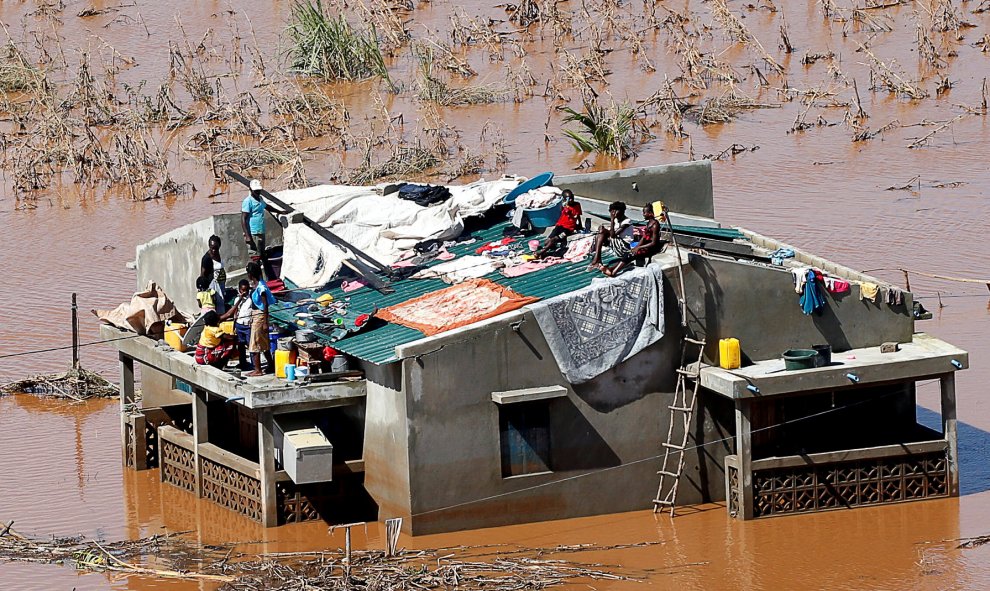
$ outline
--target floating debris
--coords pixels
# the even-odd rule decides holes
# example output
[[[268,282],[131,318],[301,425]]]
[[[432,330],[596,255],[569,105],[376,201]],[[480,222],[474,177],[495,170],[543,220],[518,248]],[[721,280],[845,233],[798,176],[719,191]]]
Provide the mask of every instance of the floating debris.
[[[96,373],[80,368],[75,368],[61,374],[36,375],[0,386],[0,395],[7,395],[19,393],[35,394],[60,398],[67,398],[80,401],[92,398],[109,398],[116,397],[119,393],[118,387]]]

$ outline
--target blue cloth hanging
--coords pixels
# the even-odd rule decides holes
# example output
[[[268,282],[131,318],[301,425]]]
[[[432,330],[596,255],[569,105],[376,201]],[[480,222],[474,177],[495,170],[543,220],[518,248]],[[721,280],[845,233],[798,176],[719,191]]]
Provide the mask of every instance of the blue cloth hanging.
[[[799,303],[805,315],[809,315],[825,306],[825,302],[821,293],[821,289],[816,279],[816,275],[813,269],[809,269],[806,276],[806,281],[804,290],[799,299]]]

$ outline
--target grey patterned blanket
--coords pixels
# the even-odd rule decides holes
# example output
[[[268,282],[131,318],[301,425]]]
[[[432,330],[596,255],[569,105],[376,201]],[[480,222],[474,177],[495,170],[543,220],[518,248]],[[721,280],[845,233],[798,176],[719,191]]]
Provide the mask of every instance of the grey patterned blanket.
[[[629,358],[660,339],[664,335],[663,274],[660,264],[651,264],[646,267],[634,269],[615,278],[595,280],[589,287],[529,305],[551,349],[561,371],[570,383],[576,384],[588,381]]]

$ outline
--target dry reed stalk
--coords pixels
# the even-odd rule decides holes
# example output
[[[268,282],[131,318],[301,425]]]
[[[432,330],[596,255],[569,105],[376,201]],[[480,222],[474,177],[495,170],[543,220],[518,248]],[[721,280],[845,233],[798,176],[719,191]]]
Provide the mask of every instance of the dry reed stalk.
[[[418,64],[417,79],[418,97],[422,100],[431,102],[444,106],[457,106],[495,103],[504,100],[509,93],[507,89],[491,85],[477,85],[461,87],[455,87],[440,78],[434,71],[434,54],[432,46],[427,44],[417,44],[413,51]]]
[[[666,133],[678,138],[683,138],[688,136],[683,127],[684,114],[691,107],[677,96],[669,79],[665,76],[664,84],[650,97],[640,103],[639,109],[646,113],[652,113],[652,123],[649,127],[659,127]]]
[[[940,132],[951,128],[954,124],[972,113],[966,112],[958,115],[949,120],[937,122],[924,121],[918,125],[931,126],[935,126],[935,129],[921,137],[915,138],[908,144],[908,148],[914,149],[929,145],[932,138]]]
[[[779,108],[780,105],[760,102],[740,94],[734,88],[730,88],[728,92],[716,97],[710,97],[700,105],[692,105],[688,112],[695,116],[698,123],[703,126],[712,124],[729,122],[742,111],[753,109]]]
[[[770,68],[779,74],[784,73],[784,69],[766,50],[760,42],[739,19],[729,10],[725,0],[712,0],[711,9],[714,20],[732,39],[743,44],[752,50],[767,63]]]
[[[896,118],[886,124],[874,130],[865,129],[853,135],[852,140],[854,142],[868,141],[890,130],[901,127],[900,123]]]
[[[897,63],[892,60],[890,65],[883,62],[863,44],[859,44],[860,51],[866,54],[870,61],[871,78],[873,82],[873,88],[882,88],[891,93],[902,95],[913,100],[919,100],[927,97],[928,93],[915,83],[906,81],[904,76],[896,72],[893,68]]]

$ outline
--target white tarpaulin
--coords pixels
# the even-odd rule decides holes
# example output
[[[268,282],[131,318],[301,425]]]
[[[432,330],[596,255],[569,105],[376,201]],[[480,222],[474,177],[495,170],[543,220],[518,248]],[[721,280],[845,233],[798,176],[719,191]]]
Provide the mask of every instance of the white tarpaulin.
[[[466,185],[448,187],[452,196],[444,202],[425,207],[398,197],[398,192],[383,197],[380,187],[359,187],[335,185],[325,185],[276,193],[278,198],[383,264],[392,265],[419,242],[432,239],[447,240],[459,236],[463,230],[465,218],[483,214],[500,201],[502,197],[518,185],[517,178],[493,181],[479,181]],[[329,282],[340,269],[343,260],[351,255],[333,246],[303,224],[291,224],[284,231],[282,277],[302,287],[313,288],[322,286]]]

